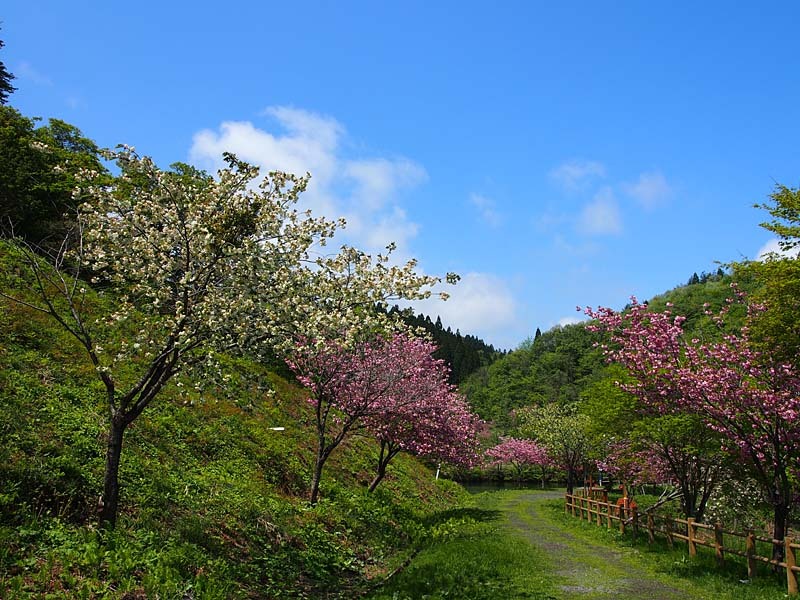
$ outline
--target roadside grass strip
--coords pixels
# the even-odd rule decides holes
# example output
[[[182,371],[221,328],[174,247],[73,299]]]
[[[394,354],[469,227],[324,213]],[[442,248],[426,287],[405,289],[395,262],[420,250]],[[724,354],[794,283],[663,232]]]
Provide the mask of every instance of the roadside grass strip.
[[[681,597],[714,600],[774,600],[787,598],[785,575],[772,573],[766,568],[760,567],[759,576],[751,580],[746,579],[746,566],[730,560],[723,568],[717,566],[713,549],[699,547],[697,556],[690,559],[686,545],[678,543],[671,550],[662,538],[648,545],[646,532],[641,532],[635,541],[629,533],[622,535],[617,528],[600,527],[564,513],[563,499],[550,499],[537,504],[541,518],[562,534],[562,542],[571,547],[573,555],[595,570],[598,577],[612,582],[618,577],[613,572],[615,562],[627,565],[630,570],[643,573],[647,581],[655,581],[680,591]],[[634,589],[641,593],[648,585],[643,578]],[[587,558],[580,548],[591,549],[592,555],[602,560]],[[536,527],[537,534],[543,535],[544,528]],[[616,556],[616,561],[608,561],[609,556]],[[664,596],[652,595],[655,600]]]

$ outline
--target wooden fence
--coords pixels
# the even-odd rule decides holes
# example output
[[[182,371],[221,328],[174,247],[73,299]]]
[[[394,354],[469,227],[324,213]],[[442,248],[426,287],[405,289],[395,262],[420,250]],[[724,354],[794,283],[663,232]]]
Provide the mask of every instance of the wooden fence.
[[[664,536],[671,549],[675,540],[686,541],[690,557],[696,556],[698,545],[714,549],[717,562],[721,567],[729,555],[745,558],[748,578],[755,577],[757,563],[761,562],[785,569],[786,574],[788,595],[798,595],[798,575],[800,568],[797,564],[797,552],[800,548],[800,543],[796,543],[788,535],[783,541],[757,535],[751,530],[740,532],[725,530],[719,521],[712,525],[695,522],[693,518],[681,519],[646,511],[640,514],[636,506],[629,509],[618,506],[602,498],[565,494],[565,513],[583,519],[598,526],[606,525],[609,529],[616,525],[623,534],[630,530],[635,538],[644,531],[648,537],[648,543],[653,543],[658,535]],[[779,562],[771,558],[774,545],[782,545],[785,559]],[[759,547],[766,550],[770,556],[759,554]]]

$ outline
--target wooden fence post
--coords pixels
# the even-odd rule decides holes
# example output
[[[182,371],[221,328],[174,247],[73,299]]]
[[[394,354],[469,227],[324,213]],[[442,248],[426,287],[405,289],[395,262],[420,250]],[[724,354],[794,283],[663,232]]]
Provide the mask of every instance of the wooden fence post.
[[[721,521],[717,521],[714,526],[714,531],[716,558],[718,566],[723,566],[724,562],[724,554],[723,533]]]
[[[648,540],[648,543],[651,544],[655,542],[655,532],[654,517],[652,512],[648,512],[647,515]]]
[[[598,527],[601,526],[601,504],[599,500],[597,504],[596,520],[596,524]]]
[[[571,509],[572,517],[575,517],[576,513],[575,500],[575,496],[573,495],[571,495]]]
[[[747,569],[748,579],[752,579],[755,575],[756,569],[755,550],[755,538],[753,530],[749,529],[747,532],[746,543],[746,549]]]
[[[609,502],[607,505],[607,527],[609,530],[612,526],[612,504]]]
[[[689,557],[696,557],[696,548],[695,539],[696,533],[695,524],[695,519],[690,516],[687,520],[687,527],[688,547]]]
[[[619,506],[619,527],[620,533],[624,535],[626,531],[626,526],[625,522],[626,512],[625,508],[623,503],[623,505]]]
[[[665,524],[666,536],[669,548],[673,549],[674,542],[672,533],[673,529],[673,519],[669,516],[665,516]]]
[[[587,505],[586,518],[587,522],[591,523],[592,511],[592,505],[595,501],[590,498],[587,498]]]
[[[633,535],[633,539],[636,540],[639,532],[639,525],[638,510],[635,506],[630,508],[632,523]]]
[[[797,575],[793,569],[796,565],[796,557],[794,548],[792,546],[792,537],[785,537],[784,541],[785,547],[785,557],[787,581],[787,589],[790,596],[798,595],[798,586]]]

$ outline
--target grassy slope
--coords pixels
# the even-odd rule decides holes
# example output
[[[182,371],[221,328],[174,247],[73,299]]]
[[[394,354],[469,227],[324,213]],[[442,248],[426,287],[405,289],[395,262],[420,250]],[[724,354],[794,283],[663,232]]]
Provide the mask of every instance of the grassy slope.
[[[0,597],[84,597],[109,598],[350,597],[365,584],[365,576],[379,577],[400,553],[426,537],[431,513],[450,506],[464,491],[449,482],[433,482],[430,471],[414,459],[399,456],[386,482],[372,495],[366,494],[376,450],[367,440],[355,440],[332,457],[324,475],[322,503],[311,509],[304,500],[313,446],[311,415],[301,390],[265,368],[242,359],[229,359],[225,367],[232,377],[225,389],[207,389],[201,398],[170,386],[126,433],[122,470],[122,513],[117,531],[104,537],[93,528],[94,508],[102,482],[105,428],[103,390],[81,348],[51,320],[22,306],[0,299]],[[4,290],[23,291],[22,270],[4,245],[0,245],[0,283]],[[286,426],[284,433],[270,430],[271,426]]]

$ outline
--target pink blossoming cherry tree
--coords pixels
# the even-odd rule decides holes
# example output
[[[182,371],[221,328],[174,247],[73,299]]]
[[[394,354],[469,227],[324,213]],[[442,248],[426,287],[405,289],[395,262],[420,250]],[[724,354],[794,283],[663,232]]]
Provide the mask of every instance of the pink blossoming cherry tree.
[[[720,333],[719,339],[711,341],[688,337],[684,331],[685,317],[673,315],[669,309],[662,312],[651,312],[634,298],[628,311],[619,313],[607,308],[587,309],[586,313],[597,320],[597,326],[611,334],[611,343],[604,348],[609,359],[625,365],[636,379],[635,384],[623,385],[653,411],[662,414],[688,413],[700,415],[710,428],[720,433],[728,450],[748,467],[773,509],[774,539],[784,539],[796,490],[795,482],[800,465],[800,374],[792,365],[774,362],[769,355],[752,347],[747,326],[735,333]],[[722,327],[730,305],[744,300],[734,286],[734,297],[714,319]],[[782,545],[776,544],[773,552],[776,558],[782,557]],[[751,306],[749,312],[762,311],[763,307]]]
[[[299,380],[311,393],[310,401],[314,407],[317,438],[317,448],[309,496],[311,503],[318,502],[321,477],[326,460],[348,435],[357,432],[368,432],[375,436],[381,445],[377,474],[370,487],[374,489],[385,475],[387,465],[401,451],[459,463],[471,463],[475,454],[479,421],[469,411],[466,404],[447,382],[447,365],[431,356],[437,348],[431,342],[405,334],[396,333],[387,337],[379,336],[347,346],[344,342],[306,343],[298,344],[295,353],[287,362]]]

